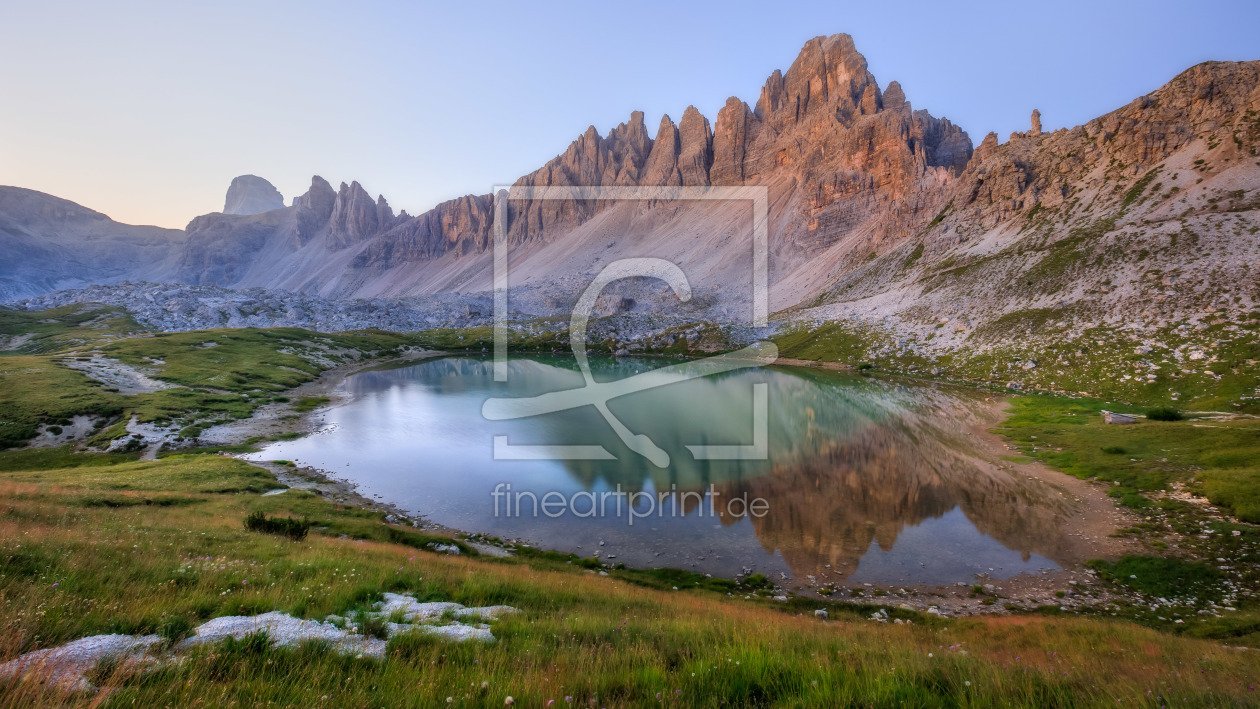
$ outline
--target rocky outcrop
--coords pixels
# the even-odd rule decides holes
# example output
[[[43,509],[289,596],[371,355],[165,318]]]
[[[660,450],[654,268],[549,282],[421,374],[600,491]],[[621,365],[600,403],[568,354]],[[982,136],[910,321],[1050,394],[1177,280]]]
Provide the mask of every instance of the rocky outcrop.
[[[333,249],[340,249],[363,242],[391,226],[394,218],[392,210],[382,195],[375,202],[357,181],[347,185],[343,182],[333,203],[328,225],[329,233],[329,246]]]
[[[692,105],[685,110],[679,125],[679,142],[678,167],[682,184],[688,186],[706,186],[710,184],[710,172],[713,162],[713,133],[708,120]]]
[[[308,243],[325,228],[330,220],[338,198],[338,194],[325,179],[315,175],[307,192],[296,199],[294,205],[297,224],[297,241],[299,246]]]
[[[1201,176],[1236,166],[1250,173],[1255,161],[1252,152],[1259,137],[1254,116],[1260,109],[1260,62],[1209,62],[1192,67],[1158,90],[1079,127],[1042,133],[1039,112],[1033,112],[1032,129],[999,146],[994,135],[987,136],[947,197],[956,211],[943,223],[955,233],[979,233],[1034,209],[1057,209],[1070,227],[1090,225],[1115,213],[1126,203],[1131,210],[1137,198],[1127,194],[1134,181],[1179,152],[1190,148],[1200,152],[1186,161]],[[1197,182],[1175,185],[1182,201]],[[1068,211],[1070,201],[1080,206]]]
[[[710,182],[715,185],[742,185],[748,173],[749,151],[750,144],[756,139],[760,122],[745,102],[735,97],[730,97],[725,105],[718,113],[714,128],[713,147],[714,160],[710,173]]]
[[[464,196],[441,204],[433,209],[411,218],[399,219],[395,226],[372,241],[358,254],[352,263],[356,267],[380,270],[401,264],[437,259],[446,253],[465,254],[490,248],[493,201],[491,195]]]
[[[235,215],[212,213],[195,218],[184,228],[188,237],[177,267],[176,279],[189,284],[228,285],[237,283],[259,263],[261,254],[282,231],[296,231],[291,208],[250,215]]]
[[[248,215],[285,208],[282,194],[266,179],[253,175],[242,175],[233,179],[227,191],[223,213],[231,215]]]
[[[667,114],[662,117],[643,175],[643,182],[648,185],[677,186],[682,184],[681,172],[677,163],[681,145],[678,129]]]
[[[336,192],[323,177],[314,176],[307,192],[295,199],[291,207],[248,215],[216,213],[194,218],[186,228],[188,241],[179,261],[177,275],[183,283],[228,286],[262,283],[278,287],[277,277],[296,277],[299,289],[310,284],[310,275],[304,275],[303,261],[310,261],[309,270],[316,270],[334,253],[367,244],[400,221],[382,195],[374,200],[358,182],[342,184]],[[288,261],[286,270],[279,268],[281,261]]]
[[[909,105],[906,100],[903,90],[898,81],[892,81],[888,85],[883,94],[883,106],[885,110],[892,111],[900,111],[909,109]]]

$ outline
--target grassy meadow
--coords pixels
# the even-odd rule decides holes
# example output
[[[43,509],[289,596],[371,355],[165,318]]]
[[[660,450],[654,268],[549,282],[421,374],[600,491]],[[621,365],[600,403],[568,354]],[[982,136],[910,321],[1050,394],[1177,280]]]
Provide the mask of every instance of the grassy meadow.
[[[85,306],[69,306],[39,313],[0,310],[0,333],[38,335],[15,350],[0,352],[0,449],[22,445],[37,434],[42,426],[68,426],[73,415],[95,416],[98,427],[89,443],[99,447],[126,436],[125,425],[133,416],[138,422],[178,426],[193,436],[207,426],[250,417],[259,406],[282,399],[281,392],[314,380],[326,369],[368,358],[388,357],[422,344],[413,336],[373,331],[329,335],[291,328],[209,330],[174,333],[144,333],[134,322],[108,309],[100,310]],[[145,393],[127,394],[90,380],[85,374],[65,366],[74,360],[87,361],[98,355],[152,374],[154,378],[172,386]]]
[[[1100,484],[1117,503],[1142,516],[1135,526],[1117,531],[1143,543],[1145,553],[1111,561],[1095,560],[1090,565],[1104,578],[1129,590],[1129,598],[1101,612],[1122,616],[1175,634],[1217,638],[1225,642],[1260,646],[1260,534],[1257,502],[1260,498],[1260,419],[1211,417],[1185,414],[1177,421],[1144,420],[1134,426],[1105,424],[1099,410],[1115,405],[1095,400],[1036,395],[1011,398],[1009,415],[997,432],[1006,437],[1019,458],[1036,458],[1054,469]]]
[[[510,559],[440,555],[416,549],[432,537],[384,524],[381,514],[342,507],[307,492],[260,495],[277,485],[264,471],[222,456],[189,455],[142,463],[129,456],[72,454],[55,451],[0,453],[0,657],[101,633],[156,633],[175,641],[211,617],[279,610],[310,619],[355,612],[389,591],[473,605],[510,604],[524,612],[495,623],[496,644],[455,644],[415,636],[394,638],[383,662],[341,656],[314,645],[278,651],[257,643],[230,642],[192,652],[184,661],[141,673],[100,666],[93,674],[99,693],[70,696],[17,680],[0,684],[0,705],[165,706],[442,706],[503,706],[508,695],[520,706],[669,706],[686,707],[743,706],[1218,706],[1255,703],[1260,654],[1207,640],[1181,638],[1123,621],[1068,617],[941,619],[906,613],[913,625],[881,624],[865,618],[868,609],[800,600],[789,603],[685,583],[678,590],[626,572],[602,576],[558,555],[536,554]],[[242,521],[254,512],[311,519],[315,531],[301,541],[247,531]],[[812,609],[828,606],[830,620],[815,619]]]
[[[1011,416],[1000,430],[1018,451],[1074,475],[1106,481],[1117,503],[1141,510],[1147,526],[1120,532],[1146,539],[1150,554],[1094,564],[1099,575],[1131,590],[1132,602],[1079,615],[1036,612],[993,617],[949,618],[892,608],[889,623],[870,619],[875,606],[798,597],[780,602],[756,578],[740,583],[673,570],[607,569],[590,560],[517,546],[509,559],[480,555],[469,541],[387,523],[384,513],[336,503],[312,492],[284,488],[267,470],[196,447],[144,461],[139,451],[100,453],[70,446],[15,449],[42,429],[86,413],[100,422],[88,441],[98,448],[121,436],[129,418],[194,429],[249,415],[264,403],[285,403],[295,415],[324,403],[319,397],[292,397],[291,389],[342,363],[384,359],[409,347],[481,350],[489,330],[325,335],[289,329],[133,334],[134,323],[68,308],[65,313],[0,313],[4,334],[39,333],[0,357],[0,450],[0,487],[0,661],[98,633],[157,634],[174,644],[210,618],[278,610],[303,618],[355,615],[390,591],[473,606],[508,604],[523,612],[494,622],[495,644],[456,644],[418,635],[394,637],[383,661],[343,656],[317,644],[278,650],[257,638],[203,647],[144,672],[103,662],[90,673],[97,692],[72,694],[19,679],[0,680],[0,706],[155,706],[503,707],[508,696],[520,707],[925,707],[1260,706],[1260,650],[1260,618],[1255,597],[1236,588],[1257,580],[1257,435],[1256,421],[1183,420],[1118,427],[1099,424],[1100,400],[1034,396],[1012,398]],[[65,366],[64,359],[96,355],[121,361],[175,386],[146,394],[121,394]],[[794,358],[835,357],[848,335],[782,341]],[[1189,589],[1198,595],[1177,601],[1190,622],[1176,624],[1167,611],[1147,612],[1144,600]],[[273,534],[246,528],[260,513],[267,519],[303,520],[302,534]],[[1205,509],[1165,494],[1179,486],[1208,496],[1217,506]],[[1239,606],[1227,615],[1191,615],[1227,597]],[[456,544],[457,557],[426,550],[433,542]]]

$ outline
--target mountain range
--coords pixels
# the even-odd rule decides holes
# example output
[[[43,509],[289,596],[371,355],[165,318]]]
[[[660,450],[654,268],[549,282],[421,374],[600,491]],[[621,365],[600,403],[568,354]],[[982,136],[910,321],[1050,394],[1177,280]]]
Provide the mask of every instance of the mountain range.
[[[788,70],[771,74],[753,105],[732,96],[711,121],[690,106],[677,122],[665,115],[652,135],[639,111],[603,136],[592,126],[549,163],[518,180],[516,185],[761,185],[769,189],[770,312],[814,322],[857,317],[895,321],[897,327],[947,339],[1012,313],[1049,308],[1083,319],[1145,322],[1153,328],[1220,309],[1248,313],[1260,297],[1260,62],[1209,62],[1192,67],[1161,87],[1081,126],[1044,133],[1035,111],[1028,131],[973,142],[963,129],[912,105],[896,80],[880,87],[849,35],[810,39]],[[0,298],[18,300],[65,288],[132,281],[277,290],[335,299],[483,293],[491,287],[492,195],[461,196],[418,215],[396,214],[383,196],[371,197],[357,181],[335,187],[320,176],[288,206],[267,180],[247,174],[232,181],[223,211],[196,217],[183,231],[124,225],[71,202],[17,187],[0,187],[0,242],[9,256],[0,267]],[[710,311],[713,318],[739,320],[749,297],[748,203],[513,201],[507,213],[513,287],[534,295],[517,302],[533,314],[562,313],[593,274],[616,258],[658,256],[683,265],[695,291],[727,305]],[[625,300],[625,309],[659,307],[642,298]]]

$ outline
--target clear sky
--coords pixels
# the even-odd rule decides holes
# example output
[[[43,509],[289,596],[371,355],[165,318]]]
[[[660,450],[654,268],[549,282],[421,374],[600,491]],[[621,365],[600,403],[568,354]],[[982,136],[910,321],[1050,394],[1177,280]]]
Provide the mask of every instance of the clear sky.
[[[179,227],[198,214],[219,210],[230,178],[250,172],[270,179],[288,199],[305,190],[313,173],[336,183],[354,180],[414,214],[443,199],[485,191],[537,168],[593,123],[601,133],[642,109],[653,132],[663,112],[677,119],[691,103],[711,119],[731,94],[753,103],[770,71],[789,67],[805,40],[818,35],[849,32],[882,86],[896,78],[913,104],[962,125],[977,144],[990,129],[1002,136],[1027,128],[1032,108],[1040,108],[1045,129],[1077,125],[1158,87],[1200,60],[1260,60],[1260,2],[1253,0],[1106,2],[741,2],[340,2],[260,0],[201,2],[0,1],[0,181],[62,196],[126,222]]]

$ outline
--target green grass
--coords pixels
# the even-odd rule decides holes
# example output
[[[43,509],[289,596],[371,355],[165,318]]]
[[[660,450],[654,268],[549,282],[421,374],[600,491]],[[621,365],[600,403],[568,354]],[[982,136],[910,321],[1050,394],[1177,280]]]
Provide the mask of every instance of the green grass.
[[[62,468],[47,468],[30,471],[16,470],[7,473],[7,480],[22,483],[50,483],[63,489],[84,492],[163,492],[228,494],[245,492],[256,493],[283,488],[267,471],[239,460],[222,456],[178,455],[155,461],[137,461],[134,457],[109,454],[80,454],[86,464]],[[7,462],[10,457],[30,460],[26,450],[0,453],[0,468],[17,467]],[[53,465],[62,461],[52,458]]]
[[[1127,556],[1115,562],[1097,560],[1090,563],[1100,576],[1146,598],[1131,598],[1097,608],[1092,612],[1128,618],[1170,632],[1197,637],[1215,637],[1253,646],[1260,641],[1260,602],[1253,590],[1260,587],[1260,531],[1245,522],[1260,522],[1260,419],[1144,421],[1134,425],[1108,425],[1098,413],[1102,408],[1117,409],[1113,403],[1039,396],[1013,398],[1010,415],[1000,431],[1023,453],[1080,478],[1097,480],[1119,503],[1134,508],[1141,517],[1135,526],[1117,532],[1149,550],[1144,554]],[[1210,510],[1165,494],[1178,485],[1205,496],[1219,508]]]
[[[26,470],[41,471],[99,466],[112,466],[134,461],[139,458],[139,453],[125,454],[102,454],[77,452],[72,445],[53,448],[34,448],[5,451],[0,452],[0,472],[22,471]]]
[[[59,351],[146,331],[127,312],[120,308],[95,304],[72,305],[41,311],[25,311],[0,308],[0,337],[11,338],[26,336],[25,341],[14,350],[0,351],[0,356],[15,354],[35,354]]]
[[[953,208],[953,201],[948,202],[942,209],[928,224],[927,229],[931,229],[940,224]]]
[[[124,410],[123,398],[96,385],[80,373],[61,366],[48,357],[24,355],[0,358],[0,449],[18,446],[36,435],[39,425],[64,422],[76,415],[90,415],[108,418],[120,415]]]
[[[924,247],[922,243],[918,243],[915,247],[902,263],[902,269],[910,269],[919,261],[922,256],[924,251]]]
[[[975,328],[974,337],[981,340],[1000,341],[1014,332],[1044,332],[1051,322],[1071,318],[1074,314],[1073,309],[1058,307],[1054,308],[1034,308],[1009,312],[982,326]]]
[[[1260,321],[1254,318],[1240,323],[1219,323],[1189,330],[1170,325],[1143,339],[1126,330],[1102,326],[1073,327],[1069,323],[1089,316],[1075,308],[1040,308],[1013,312],[966,332],[964,340],[938,354],[920,355],[894,347],[894,335],[873,325],[853,323],[828,323],[816,328],[791,328],[774,337],[782,356],[823,362],[838,361],[851,365],[870,364],[883,371],[919,375],[936,368],[940,378],[982,386],[1004,388],[1013,381],[1026,390],[1079,394],[1132,407],[1175,408],[1184,411],[1233,411],[1260,415]],[[1186,360],[1186,354],[1200,348],[1213,359]],[[1148,341],[1157,343],[1148,353],[1137,354]],[[1026,370],[1020,365],[1032,359],[1038,366]]]
[[[852,323],[830,323],[815,329],[796,328],[773,338],[781,357],[824,362],[838,362],[853,366],[866,362],[875,346],[886,343],[890,337]]]
[[[1260,522],[1260,420],[1244,419],[1229,421],[1147,421],[1127,426],[1105,424],[1099,412],[1104,408],[1124,408],[1096,400],[1037,396],[1013,398],[1010,416],[1001,432],[1020,446],[1020,452],[1080,478],[1096,478],[1114,483],[1108,492],[1135,506],[1145,505],[1143,494],[1167,489],[1171,482],[1181,482],[1197,487],[1212,501],[1245,521]]]
[[[1114,219],[1104,219],[1084,228],[1072,230],[1067,238],[1056,241],[1043,250],[1039,259],[1019,277],[1027,285],[1041,292],[1056,292],[1075,271],[1084,267],[1090,256],[1094,254],[1100,237],[1114,229]]]
[[[1152,181],[1159,173],[1162,169],[1162,165],[1152,169],[1135,182],[1133,186],[1127,191],[1122,201],[1120,212],[1121,215],[1140,198]]]
[[[277,393],[312,380],[325,368],[312,361],[310,354],[336,364],[347,359],[339,350],[346,349],[373,351],[393,350],[407,341],[401,336],[385,336],[323,335],[292,328],[252,329],[216,330],[158,334],[152,337],[131,338],[109,344],[101,349],[108,356],[138,367],[157,367],[159,379],[187,387],[202,387],[237,393],[249,393],[261,390]]]
[[[1113,563],[1100,560],[1092,562],[1090,566],[1105,579],[1116,581],[1148,595],[1167,598],[1194,597],[1212,593],[1222,576],[1215,568],[1200,562],[1190,562],[1174,558],[1128,555]]]
[[[1249,702],[1260,659],[1201,640],[1176,638],[1128,623],[1069,617],[937,620],[913,614],[915,625],[879,625],[829,603],[800,599],[776,602],[745,589],[751,600],[727,596],[733,582],[709,583],[682,571],[614,572],[607,578],[547,552],[506,560],[443,556],[384,540],[386,528],[377,513],[346,509],[307,492],[262,496],[223,484],[224,478],[253,479],[233,461],[213,456],[184,456],[148,464],[115,456],[90,456],[81,466],[65,467],[60,452],[36,458],[24,451],[0,456],[0,659],[91,634],[154,632],[176,640],[212,616],[281,610],[303,617],[354,616],[388,590],[474,605],[509,603],[524,612],[494,623],[495,644],[454,644],[413,636],[393,639],[383,662],[340,656],[316,644],[276,651],[260,636],[194,650],[181,661],[146,672],[106,662],[91,674],[105,689],[97,695],[55,695],[35,684],[0,682],[0,705],[205,706],[446,706],[501,706],[510,694],[520,706],[716,706],[1014,706],[1018,707],[1216,705]],[[246,531],[242,520],[260,511],[266,516],[310,517],[312,534],[301,541]],[[191,502],[118,506],[82,504],[86,496],[142,496],[159,487],[158,499]],[[829,622],[812,617],[816,606],[836,610]],[[59,466],[52,470],[12,469],[43,464]]]
[[[311,525],[309,520],[290,517],[281,518],[275,517],[269,518],[264,512],[256,511],[245,518],[244,525],[247,530],[264,533],[276,534],[288,537],[296,541],[300,541],[308,535]]]
[[[293,407],[294,411],[300,413],[308,412],[330,402],[329,397],[302,397]]]
[[[486,326],[465,328],[441,328],[416,333],[415,337],[417,342],[430,349],[449,351],[494,351],[493,328]],[[569,349],[569,333],[566,327],[556,330],[551,329],[535,334],[523,333],[514,328],[508,330],[508,346],[515,351],[536,351],[549,352],[554,348]],[[599,349],[602,343],[590,342],[592,349]],[[538,323],[550,325],[550,321]]]
[[[1254,523],[1260,523],[1260,463],[1253,457],[1249,463],[1222,467],[1204,469],[1197,474],[1199,489],[1213,503],[1227,507],[1235,513],[1240,519]]]
[[[213,330],[139,336],[95,342],[96,351],[108,357],[153,373],[154,378],[178,385],[149,393],[122,395],[63,365],[53,356],[18,355],[0,358],[0,449],[19,446],[35,435],[40,424],[60,425],[79,414],[101,418],[104,429],[90,441],[100,447],[125,434],[125,423],[133,416],[141,422],[178,425],[187,438],[196,438],[211,422],[248,418],[260,406],[286,397],[276,395],[316,378],[324,369],[370,357],[389,357],[419,343],[415,336],[373,331],[327,335],[289,328],[269,329]],[[16,314],[37,321],[59,311]],[[311,403],[305,400],[294,407],[298,413],[309,410]]]

